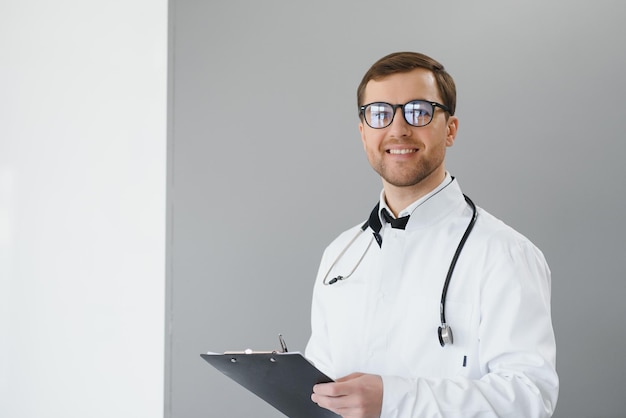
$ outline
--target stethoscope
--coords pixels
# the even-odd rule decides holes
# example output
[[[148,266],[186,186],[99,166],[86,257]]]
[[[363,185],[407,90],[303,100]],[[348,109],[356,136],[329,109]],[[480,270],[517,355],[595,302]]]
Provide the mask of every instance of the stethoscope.
[[[377,204],[372,211],[369,218],[359,229],[355,235],[340,253],[331,265],[325,275],[323,281],[323,285],[331,285],[343,280],[349,279],[359,266],[367,253],[375,239],[381,246],[382,239],[379,233],[382,226],[378,213],[379,211],[379,204]],[[458,259],[467,239],[473,228],[477,219],[477,209],[473,201],[468,196],[463,195],[466,201],[472,209],[472,217],[458,245],[451,262],[447,273],[442,292],[440,306],[440,316],[441,324],[438,328],[438,339],[442,348],[447,344],[453,344],[453,336],[451,328],[446,322],[445,313],[445,307],[446,297],[451,278]],[[368,227],[372,227],[374,233],[365,250],[351,271],[345,276],[339,275],[328,281],[328,276],[334,267],[356,240]]]

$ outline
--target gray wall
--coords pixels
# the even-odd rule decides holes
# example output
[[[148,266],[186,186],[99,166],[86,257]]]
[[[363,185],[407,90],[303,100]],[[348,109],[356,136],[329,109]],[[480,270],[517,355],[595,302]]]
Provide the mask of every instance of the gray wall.
[[[170,69],[168,315],[166,417],[277,417],[281,415],[201,361],[200,352],[247,348],[265,349],[278,347],[277,333],[283,333],[291,350],[303,351],[309,334],[309,306],[313,281],[323,249],[339,232],[365,219],[382,186],[365,159],[357,128],[355,89],[368,65],[383,55],[396,50],[419,50],[442,61],[458,84],[460,132],[448,155],[448,168],[477,203],[528,236],[544,251],[553,271],[553,317],[558,345],[558,369],[563,383],[556,417],[624,417],[626,318],[623,251],[626,232],[624,186],[626,62],[624,18],[626,7],[622,1],[573,1],[569,0],[512,2],[372,1],[251,1],[209,2],[170,0]]]

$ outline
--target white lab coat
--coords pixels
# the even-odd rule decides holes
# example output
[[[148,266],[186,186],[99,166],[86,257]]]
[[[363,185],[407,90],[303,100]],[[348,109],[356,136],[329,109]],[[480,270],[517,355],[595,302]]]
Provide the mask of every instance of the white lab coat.
[[[471,210],[464,199],[458,183],[448,175],[440,187],[408,208],[412,213],[405,230],[393,229],[381,218],[383,243],[380,248],[374,240],[362,262],[350,278],[325,286],[322,281],[329,268],[359,229],[360,225],[343,233],[325,249],[314,288],[312,307],[312,334],[306,349],[306,356],[319,368],[331,377],[338,378],[354,372],[380,374],[384,380],[382,418],[409,417],[547,417],[552,415],[558,395],[558,378],[555,368],[555,340],[551,320],[550,297],[550,271],[542,253],[529,240],[479,207],[478,219],[457,263],[449,288],[446,301],[446,320],[453,330],[454,343],[441,348],[437,334],[442,289],[450,262],[471,217]],[[340,274],[345,276],[353,269],[373,235],[369,227],[350,247],[329,274],[328,280]]]

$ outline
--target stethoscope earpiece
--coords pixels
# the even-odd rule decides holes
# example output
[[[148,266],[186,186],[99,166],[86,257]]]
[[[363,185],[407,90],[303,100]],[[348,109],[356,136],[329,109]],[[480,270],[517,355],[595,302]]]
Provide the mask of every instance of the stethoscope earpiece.
[[[443,347],[447,344],[453,344],[453,336],[451,328],[447,325],[443,324],[438,329],[438,338],[441,346]]]

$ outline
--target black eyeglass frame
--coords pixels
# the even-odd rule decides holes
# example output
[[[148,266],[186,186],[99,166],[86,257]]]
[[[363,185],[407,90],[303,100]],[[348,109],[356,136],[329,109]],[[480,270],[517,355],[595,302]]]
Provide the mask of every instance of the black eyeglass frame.
[[[426,126],[431,123],[434,118],[435,108],[440,108],[449,114],[451,114],[450,109],[446,106],[437,102],[419,99],[415,99],[408,102],[404,104],[393,104],[386,102],[374,102],[364,105],[360,107],[360,113],[365,123],[373,129],[384,129],[388,127],[392,124],[399,107],[402,111],[403,117],[408,124],[415,127],[421,127]],[[426,103],[431,105],[433,107],[433,111],[430,120],[426,123],[422,125],[415,125],[408,121],[404,110],[405,106],[417,102]],[[375,127],[369,124],[365,115],[365,112],[368,107],[376,104],[385,105],[389,105],[392,109],[392,116],[390,121],[387,125],[380,127]]]

